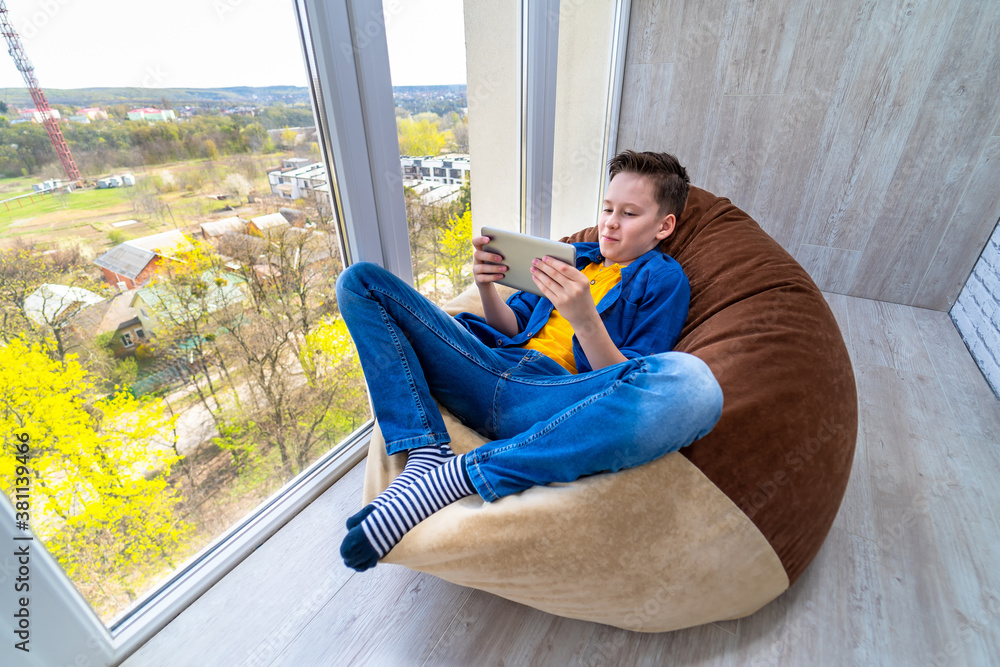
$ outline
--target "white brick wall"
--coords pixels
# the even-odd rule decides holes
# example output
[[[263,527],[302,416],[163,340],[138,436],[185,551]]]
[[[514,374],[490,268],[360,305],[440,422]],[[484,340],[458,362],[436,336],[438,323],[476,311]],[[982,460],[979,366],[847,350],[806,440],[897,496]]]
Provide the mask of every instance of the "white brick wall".
[[[995,392],[1000,396],[1000,225],[998,225],[950,313],[952,319],[966,343],[977,363]]]

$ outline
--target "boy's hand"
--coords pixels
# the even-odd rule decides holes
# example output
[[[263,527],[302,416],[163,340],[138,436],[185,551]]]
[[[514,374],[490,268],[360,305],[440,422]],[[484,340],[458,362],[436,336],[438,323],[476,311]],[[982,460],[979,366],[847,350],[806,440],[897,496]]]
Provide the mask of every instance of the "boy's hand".
[[[492,240],[487,236],[473,238],[474,251],[473,258],[473,275],[478,288],[484,288],[503,278],[508,268],[503,262],[503,257],[497,254],[486,251],[482,248]]]
[[[532,275],[534,281],[545,297],[549,299],[562,316],[571,323],[577,332],[600,321],[590,290],[590,282],[583,273],[567,263],[551,257],[533,260]]]

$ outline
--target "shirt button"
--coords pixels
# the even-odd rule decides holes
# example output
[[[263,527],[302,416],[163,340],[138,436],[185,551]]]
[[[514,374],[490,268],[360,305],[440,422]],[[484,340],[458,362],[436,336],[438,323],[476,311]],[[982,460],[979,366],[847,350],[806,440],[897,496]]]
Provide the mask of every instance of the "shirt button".
[[[596,283],[596,279],[592,280],[590,282],[591,285],[595,285]]]
[[[496,343],[498,347],[502,346],[502,340],[498,338],[496,341]]]

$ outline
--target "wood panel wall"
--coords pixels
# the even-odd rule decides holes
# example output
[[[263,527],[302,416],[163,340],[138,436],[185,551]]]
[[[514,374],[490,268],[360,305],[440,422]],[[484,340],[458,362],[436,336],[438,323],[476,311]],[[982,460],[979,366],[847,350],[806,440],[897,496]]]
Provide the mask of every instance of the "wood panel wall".
[[[954,303],[1000,215],[1000,1],[980,0],[633,0],[618,148],[675,152],[697,185],[728,198],[748,212],[810,271],[822,290],[945,311]]]

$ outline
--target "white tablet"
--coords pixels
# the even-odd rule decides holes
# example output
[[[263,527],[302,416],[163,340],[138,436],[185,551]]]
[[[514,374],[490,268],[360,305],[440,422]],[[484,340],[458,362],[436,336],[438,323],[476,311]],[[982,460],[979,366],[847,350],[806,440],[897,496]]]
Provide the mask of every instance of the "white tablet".
[[[483,249],[502,256],[508,269],[503,279],[496,282],[540,296],[542,294],[532,279],[531,267],[534,259],[549,256],[575,266],[576,248],[570,244],[485,226],[481,230],[481,235],[492,239]]]

